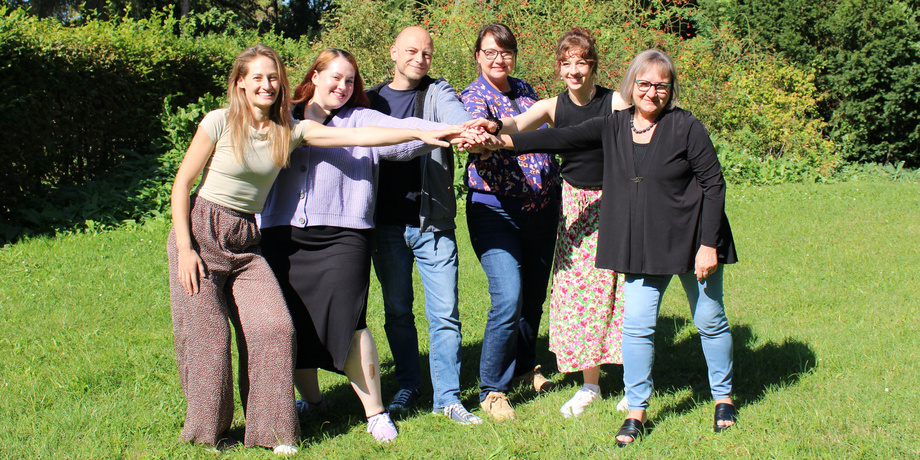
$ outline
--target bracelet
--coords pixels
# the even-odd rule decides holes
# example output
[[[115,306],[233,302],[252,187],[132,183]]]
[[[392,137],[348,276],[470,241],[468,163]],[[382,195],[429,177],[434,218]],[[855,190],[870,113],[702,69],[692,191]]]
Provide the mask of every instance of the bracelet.
[[[503,127],[503,123],[499,118],[492,116],[488,117],[486,117],[486,120],[491,122],[495,122],[497,124],[497,128],[494,132],[488,131],[487,132],[493,136],[497,136],[502,129]]]

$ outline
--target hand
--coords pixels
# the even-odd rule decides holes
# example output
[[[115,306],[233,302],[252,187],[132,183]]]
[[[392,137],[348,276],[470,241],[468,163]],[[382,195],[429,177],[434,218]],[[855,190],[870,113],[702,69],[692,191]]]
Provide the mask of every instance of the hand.
[[[469,150],[485,143],[488,135],[480,128],[466,128],[461,135],[451,141],[454,145],[455,143],[461,151],[465,150]]]
[[[489,159],[492,155],[492,151],[486,148],[480,144],[474,144],[468,146],[465,150],[473,154],[479,154],[480,161],[484,161]]]
[[[485,118],[478,118],[463,123],[464,127],[478,129],[482,132],[494,132],[498,129],[498,125],[496,123]]]
[[[442,147],[450,147],[453,140],[463,134],[466,128],[462,125],[452,125],[440,130],[435,130],[431,131],[421,130],[419,132],[418,139],[430,145],[434,145]]]
[[[701,245],[696,256],[695,263],[695,272],[698,281],[701,281],[715,272],[718,268],[718,260],[716,248],[703,245]]]
[[[503,149],[507,146],[504,141],[498,136],[492,135],[487,133],[483,135],[484,139],[482,143],[483,146],[491,150]]]
[[[180,283],[189,295],[197,294],[199,291],[199,279],[206,277],[206,272],[204,264],[196,251],[190,249],[186,251],[179,251],[177,263],[178,267],[178,278]]]

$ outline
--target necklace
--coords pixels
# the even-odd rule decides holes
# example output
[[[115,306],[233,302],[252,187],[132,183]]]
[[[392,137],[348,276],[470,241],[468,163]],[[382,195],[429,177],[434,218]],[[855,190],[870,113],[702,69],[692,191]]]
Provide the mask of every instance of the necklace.
[[[649,131],[655,127],[657,123],[657,119],[653,122],[647,127],[641,130],[637,130],[634,125],[634,117],[630,117],[629,121],[631,130],[636,134],[642,134]]]

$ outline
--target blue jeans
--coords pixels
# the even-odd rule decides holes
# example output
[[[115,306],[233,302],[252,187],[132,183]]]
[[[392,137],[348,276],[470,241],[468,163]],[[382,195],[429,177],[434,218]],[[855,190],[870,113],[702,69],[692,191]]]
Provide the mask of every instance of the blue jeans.
[[[488,278],[491,303],[483,339],[480,366],[480,400],[491,392],[507,392],[514,376],[533,371],[536,359],[536,341],[551,269],[559,218],[559,201],[555,200],[542,210],[531,212],[505,209],[480,203],[469,202],[467,209],[468,225],[473,248]]]
[[[454,230],[439,232],[420,232],[419,227],[388,225],[376,226],[376,248],[373,254],[375,271],[381,284],[385,314],[385,330],[394,360],[396,377],[402,388],[416,389],[421,387],[418,336],[415,325],[412,266],[415,262],[425,289],[425,310],[429,325],[429,358],[433,395],[433,410],[438,413],[444,407],[460,402],[459,376],[461,361],[461,328],[458,305],[458,255]]]
[[[644,275],[626,274],[624,289],[624,312],[622,344],[624,371],[624,384],[630,410],[643,410],[647,408],[653,385],[652,368],[654,357],[654,334],[662,297],[673,275]],[[723,265],[714,273],[700,283],[693,272],[678,275],[686,293],[694,322],[701,337],[702,347],[707,364],[711,393],[714,399],[730,397],[732,391],[733,347],[731,331],[724,311],[723,296]]]

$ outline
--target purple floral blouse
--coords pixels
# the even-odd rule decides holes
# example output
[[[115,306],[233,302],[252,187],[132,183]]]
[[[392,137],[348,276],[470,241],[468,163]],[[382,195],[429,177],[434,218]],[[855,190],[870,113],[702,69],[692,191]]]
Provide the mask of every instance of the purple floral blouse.
[[[495,150],[487,160],[481,160],[479,155],[469,155],[466,174],[466,184],[474,194],[473,198],[476,202],[475,192],[499,196],[520,198],[522,202],[522,209],[526,211],[534,211],[542,209],[555,198],[558,185],[561,183],[560,168],[553,155],[542,153],[535,153],[515,155],[513,151],[505,150]],[[460,93],[465,109],[475,118],[496,117],[512,117],[528,109],[539,99],[532,87],[522,80],[509,77],[511,89],[508,94],[499,92],[481,76]]]

